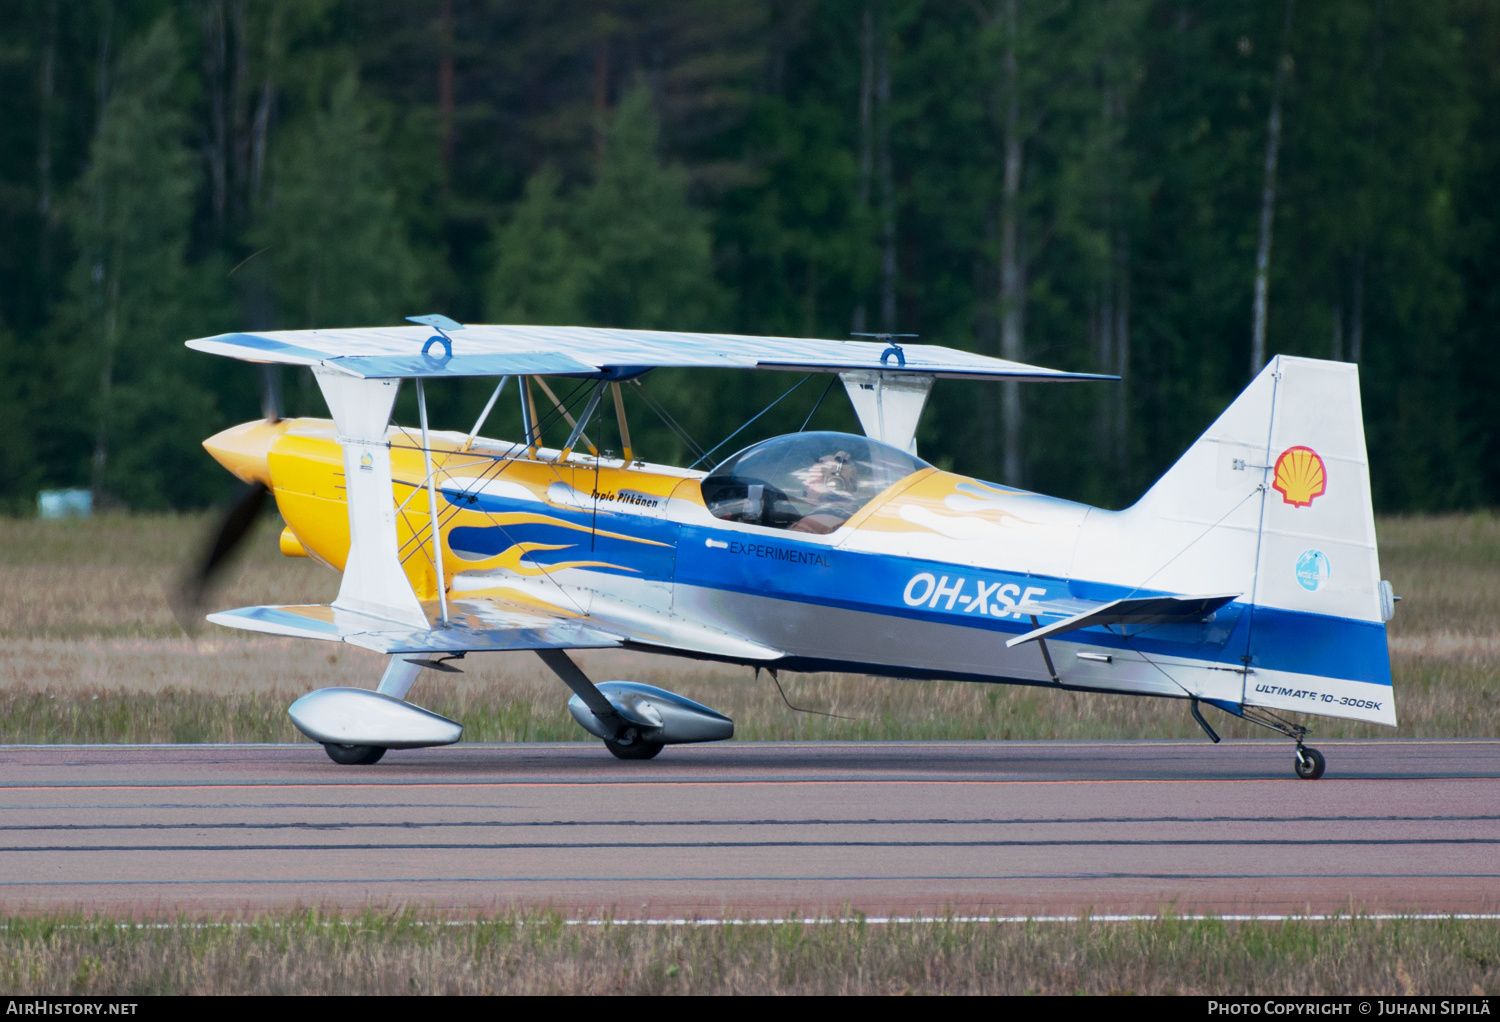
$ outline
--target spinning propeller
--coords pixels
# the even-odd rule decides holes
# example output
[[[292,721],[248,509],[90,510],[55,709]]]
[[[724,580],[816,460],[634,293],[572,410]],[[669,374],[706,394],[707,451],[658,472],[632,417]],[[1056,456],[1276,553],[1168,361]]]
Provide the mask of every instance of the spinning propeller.
[[[180,625],[191,634],[200,626],[207,598],[236,550],[253,527],[261,511],[270,488],[266,480],[253,477],[219,518],[197,557],[177,579],[169,594],[169,602]],[[282,420],[279,366],[262,365],[262,385],[261,402],[265,425],[274,425]]]

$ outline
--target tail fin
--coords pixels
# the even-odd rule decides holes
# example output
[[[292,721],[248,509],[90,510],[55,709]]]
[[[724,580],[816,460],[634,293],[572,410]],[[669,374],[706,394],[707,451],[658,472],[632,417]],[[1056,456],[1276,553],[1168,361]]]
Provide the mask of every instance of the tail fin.
[[[1226,550],[1221,540],[1208,535],[1182,556],[1199,563],[1181,567],[1193,573],[1226,571],[1237,578],[1217,577],[1217,592],[1230,580],[1243,588],[1245,603],[1373,622],[1383,621],[1369,473],[1356,365],[1278,355],[1174,466],[1143,497],[1127,514],[1177,522],[1188,531],[1198,526],[1236,534]],[[1150,585],[1181,591],[1211,591],[1215,585],[1185,589],[1157,578]]]
[[[1278,355],[1142,499],[1080,546],[1079,554],[1112,561],[1116,582],[1144,589],[1193,594],[1239,592],[1238,602],[1253,605],[1245,647],[1232,652],[1264,666],[1266,675],[1288,673],[1389,686],[1390,675],[1383,623],[1389,616],[1390,598],[1380,579],[1357,370],[1352,364]],[[1338,702],[1310,704],[1303,693],[1290,701],[1257,694],[1255,679],[1247,678],[1245,702],[1395,723],[1389,698],[1377,709]]]

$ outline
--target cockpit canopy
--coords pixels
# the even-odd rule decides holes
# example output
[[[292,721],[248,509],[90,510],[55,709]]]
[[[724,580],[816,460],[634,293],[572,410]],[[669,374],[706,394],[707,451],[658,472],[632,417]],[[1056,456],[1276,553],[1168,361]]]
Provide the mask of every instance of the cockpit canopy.
[[[812,534],[825,534],[833,532],[878,494],[912,473],[930,466],[914,456],[866,437],[836,432],[807,432],[776,437],[744,449],[717,466],[700,484],[708,510],[719,519]]]

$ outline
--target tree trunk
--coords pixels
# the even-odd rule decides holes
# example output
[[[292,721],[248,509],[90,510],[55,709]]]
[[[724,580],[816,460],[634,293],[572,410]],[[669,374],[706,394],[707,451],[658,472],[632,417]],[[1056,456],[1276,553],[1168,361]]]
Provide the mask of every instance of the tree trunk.
[[[1130,468],[1129,419],[1128,388],[1130,357],[1130,334],[1129,323],[1131,296],[1130,281],[1130,254],[1128,233],[1122,227],[1116,231],[1114,246],[1116,297],[1114,306],[1115,322],[1114,332],[1115,356],[1114,373],[1121,378],[1115,389],[1114,449],[1116,466],[1122,475],[1128,477]]]
[[[807,337],[813,337],[818,336],[816,329],[817,315],[818,267],[816,257],[810,254],[808,258],[805,273],[805,290],[803,316],[803,334]]]
[[[440,18],[440,36],[441,50],[439,64],[439,108],[442,133],[442,158],[445,166],[451,166],[454,150],[454,59],[453,55],[454,33],[452,0],[443,0]]]
[[[1350,339],[1350,361],[1358,365],[1362,360],[1364,341],[1364,296],[1365,252],[1362,246],[1357,255],[1355,261],[1351,301],[1352,307]]]
[[[876,120],[879,154],[878,172],[881,200],[881,306],[882,328],[887,333],[896,333],[896,210],[890,144],[890,49],[888,29],[882,16],[877,54],[878,67],[876,93],[878,107]]]
[[[229,199],[229,183],[227,163],[229,149],[227,80],[228,50],[226,14],[223,0],[213,0],[204,5],[202,16],[203,38],[202,60],[207,97],[209,126],[204,148],[209,170],[211,208],[215,232],[223,236]]]
[[[104,196],[102,192],[94,196],[96,217],[99,228],[100,248],[91,254],[94,261],[92,276],[96,286],[95,307],[103,311],[99,400],[96,422],[96,431],[91,470],[91,491],[96,508],[101,501],[108,446],[108,422],[113,370],[115,314],[118,300],[118,277],[111,274],[118,271],[118,259],[110,266],[103,238],[107,212],[104,207]],[[97,54],[96,113],[96,136],[103,121],[109,92],[109,65],[113,7],[111,3],[105,7]]]
[[[1115,232],[1113,136],[1114,100],[1106,60],[1101,58],[1099,71],[1101,80],[1100,133],[1101,144],[1100,217],[1105,248],[1098,267],[1099,277],[1095,310],[1089,319],[1096,365],[1101,373],[1113,373],[1116,361],[1115,344]],[[1096,446],[1104,463],[1113,462],[1115,453],[1115,388],[1100,394],[1102,400],[1096,418]]]
[[[1251,364],[1252,379],[1265,365],[1265,340],[1268,309],[1268,278],[1276,188],[1276,175],[1282,124],[1282,98],[1286,73],[1290,64],[1289,43],[1295,0],[1286,0],[1282,40],[1275,73],[1264,161],[1264,170],[1254,289]]]
[[[51,0],[47,7],[47,26],[39,84],[40,90],[38,137],[38,211],[41,222],[38,255],[39,276],[43,286],[50,294],[50,284],[52,253],[52,125],[58,21],[58,0]]]
[[[108,449],[108,429],[111,407],[113,368],[116,346],[120,290],[119,269],[122,256],[117,245],[109,267],[104,271],[107,279],[104,298],[103,345],[99,390],[99,406],[97,415],[95,443],[92,461],[91,484],[92,498],[96,509],[102,501]]]
[[[263,79],[252,132],[249,191],[248,204],[253,207],[263,188],[271,116],[275,94],[269,69]]]
[[[859,208],[862,212],[868,210],[870,203],[873,166],[874,136],[873,111],[875,85],[874,28],[871,6],[866,2],[861,19],[861,80],[859,100],[860,132],[860,159],[857,198]],[[861,298],[853,312],[851,331],[856,334],[867,332],[867,303]]]
[[[249,115],[249,125],[244,142],[245,182],[244,186],[246,214],[247,218],[255,210],[264,184],[269,135],[275,111],[276,96],[275,77],[279,55],[279,8],[273,8],[267,18],[263,43],[263,66],[260,87],[255,91],[259,94],[253,101],[253,114]],[[242,73],[247,83],[249,76],[248,54],[249,46],[246,26],[241,33],[241,47],[246,54],[242,61]],[[240,24],[245,25],[243,7],[236,12]]]
[[[996,264],[987,256],[980,254],[974,260],[974,290],[977,297],[976,329],[978,349],[983,355],[998,355],[998,303],[996,299]],[[976,390],[982,462],[986,466],[996,465],[998,458],[999,415],[993,386],[982,385]],[[987,248],[994,250],[996,214],[993,207],[985,210],[985,237]]]
[[[602,164],[607,123],[610,68],[609,35],[609,18],[606,1],[600,0],[596,6],[596,42],[594,66],[594,154],[596,166]]]
[[[1002,71],[1004,106],[1003,178],[1000,229],[999,305],[1001,358],[1020,362],[1024,352],[1024,324],[1026,273],[1020,249],[1021,188],[1024,148],[1020,134],[1019,75],[1017,48],[1018,0],[1005,0],[1006,40]],[[1013,382],[1002,383],[1003,456],[1002,480],[1009,485],[1022,486],[1024,472],[1021,445],[1023,411],[1019,386]]]
[[[230,80],[229,110],[230,114],[230,215],[237,226],[246,223],[252,200],[249,190],[251,177],[250,168],[252,146],[251,123],[250,50],[248,31],[248,0],[234,0],[230,9],[234,70]]]

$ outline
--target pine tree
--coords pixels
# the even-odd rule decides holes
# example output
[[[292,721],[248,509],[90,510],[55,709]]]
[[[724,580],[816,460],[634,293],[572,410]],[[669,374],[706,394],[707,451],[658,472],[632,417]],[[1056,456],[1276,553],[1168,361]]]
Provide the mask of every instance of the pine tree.
[[[649,89],[639,84],[624,97],[612,119],[595,184],[579,199],[575,223],[579,245],[584,253],[587,278],[583,306],[590,321],[599,325],[661,329],[710,328],[726,302],[713,274],[712,243],[707,217],[688,203],[685,175],[680,168],[663,165],[657,150],[659,126]]]
[[[181,342],[186,336],[213,331],[221,297],[211,268],[189,266],[185,256],[200,170],[188,144],[179,39],[169,13],[125,47],[110,77],[85,171],[72,198],[68,219],[80,255],[58,323],[74,371],[71,384],[81,401],[74,407],[91,409],[92,455],[89,477],[97,497],[121,498],[136,506],[190,505],[204,499],[203,474],[194,471],[202,454],[196,447],[204,426],[216,421],[215,401]]]
[[[420,271],[397,207],[395,192],[386,179],[380,140],[369,111],[361,102],[355,77],[348,73],[337,82],[326,105],[286,132],[274,157],[270,196],[255,237],[266,248],[282,322],[288,327],[379,325],[400,321],[420,304]]]
[[[570,325],[584,322],[582,291],[587,273],[570,207],[560,194],[561,182],[558,173],[546,167],[528,181],[523,198],[504,227],[497,234],[494,245],[494,266],[489,279],[486,300],[487,315],[495,323]]]

